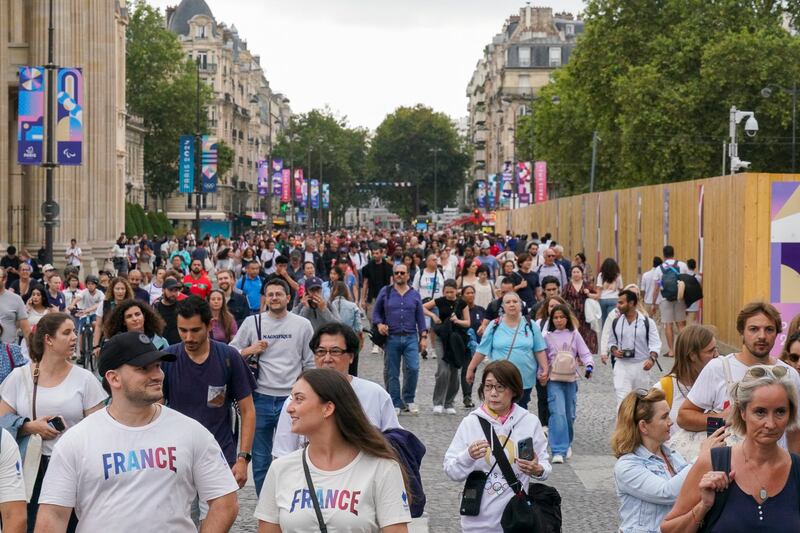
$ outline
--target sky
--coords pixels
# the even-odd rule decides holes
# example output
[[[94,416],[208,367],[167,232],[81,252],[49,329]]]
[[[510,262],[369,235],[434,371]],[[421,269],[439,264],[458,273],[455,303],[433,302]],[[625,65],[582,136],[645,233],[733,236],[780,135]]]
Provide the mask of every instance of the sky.
[[[375,129],[386,116],[400,106],[427,105],[456,119],[467,115],[466,87],[484,48],[501,29],[508,16],[517,14],[527,2],[519,0],[277,0],[206,0],[217,21],[235,26],[251,51],[261,56],[261,63],[271,87],[289,98],[293,112],[301,113],[328,105],[338,116],[346,117],[349,125]],[[575,14],[583,9],[583,0],[535,0],[531,5],[552,7],[555,12],[568,11]],[[169,5],[177,5],[181,0],[146,0],[162,10]]]

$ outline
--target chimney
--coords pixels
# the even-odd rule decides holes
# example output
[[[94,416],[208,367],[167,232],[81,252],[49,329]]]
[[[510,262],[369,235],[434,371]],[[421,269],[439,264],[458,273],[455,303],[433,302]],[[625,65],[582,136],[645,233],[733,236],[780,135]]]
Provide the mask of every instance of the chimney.
[[[177,9],[177,6],[167,6],[165,9],[165,17],[166,25],[169,26],[170,22],[171,19]]]

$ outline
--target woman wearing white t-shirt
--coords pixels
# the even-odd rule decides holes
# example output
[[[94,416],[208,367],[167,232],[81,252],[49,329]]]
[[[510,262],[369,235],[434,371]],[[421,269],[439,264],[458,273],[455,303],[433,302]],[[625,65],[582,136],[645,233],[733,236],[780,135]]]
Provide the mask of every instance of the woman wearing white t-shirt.
[[[616,306],[619,294],[623,287],[623,283],[618,263],[612,258],[606,258],[603,262],[599,273],[597,279],[596,287],[600,289],[599,301],[602,313],[601,322],[604,324],[609,314]]]
[[[40,320],[34,333],[30,334],[29,351],[32,364],[16,368],[3,383],[2,400],[0,404],[0,416],[12,413],[31,420],[21,425],[19,436],[37,434],[42,437],[42,456],[28,509],[28,524],[31,529],[35,520],[41,486],[54,445],[63,432],[56,430],[51,422],[55,418],[59,418],[67,430],[87,416],[102,407],[107,397],[99,382],[89,371],[71,364],[68,359],[74,352],[77,342],[77,335],[71,316],[64,313],[50,313]],[[71,521],[69,531],[74,531],[74,525]]]
[[[292,421],[292,432],[305,436],[309,443],[307,447],[275,460],[269,469],[254,515],[259,521],[259,533],[296,532],[319,532],[320,526],[315,511],[314,501],[320,493],[323,498],[317,502],[328,531],[405,533],[410,522],[409,497],[404,481],[404,474],[394,451],[377,429],[369,422],[351,385],[340,372],[329,369],[312,369],[304,372],[293,387],[287,411]],[[304,464],[306,464],[312,487],[306,481]]]
[[[689,325],[677,337],[675,345],[675,360],[671,372],[660,379],[655,387],[665,392],[665,398],[670,407],[670,420],[677,420],[678,412],[701,371],[710,361],[719,355],[717,344],[713,331],[707,327],[699,325]],[[703,431],[697,432],[690,432],[682,429],[677,424],[673,424],[670,429],[671,440],[669,446],[679,452],[686,460],[691,461],[697,457],[700,448],[700,444],[707,434]]]

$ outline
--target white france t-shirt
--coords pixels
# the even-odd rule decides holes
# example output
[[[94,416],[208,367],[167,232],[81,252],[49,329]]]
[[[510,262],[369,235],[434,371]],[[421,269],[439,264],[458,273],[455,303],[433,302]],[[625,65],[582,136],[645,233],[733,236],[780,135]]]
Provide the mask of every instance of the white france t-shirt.
[[[750,367],[740,362],[733,353],[713,359],[703,368],[688,394],[687,399],[699,408],[706,412],[711,411],[721,412],[730,404],[723,361],[728,360],[730,370],[731,382],[736,383],[740,381]],[[778,359],[776,365],[785,366],[797,390],[800,391],[800,376],[796,370]],[[782,448],[787,448],[786,436],[784,433],[778,443]]]
[[[105,401],[108,396],[95,376],[88,370],[72,365],[66,378],[55,387],[45,387],[40,384],[37,389],[36,410],[37,417],[50,416],[62,416],[67,428],[63,434],[55,439],[42,440],[42,453],[47,456],[51,455],[55,443],[84,418],[84,412]],[[33,419],[31,397],[33,388],[32,377],[32,363],[24,366],[15,368],[2,384],[2,399],[20,416]]]
[[[370,423],[381,431],[394,428],[401,428],[390,396],[381,386],[371,381],[352,376],[351,385]],[[303,436],[291,432],[291,419],[287,411],[289,400],[287,399],[282,408],[275,434],[272,453],[273,457],[281,457],[303,447],[305,441]]]
[[[199,493],[200,501],[208,501],[236,491],[238,486],[216,440],[200,423],[162,405],[155,421],[140,427],[124,426],[112,418],[105,409],[97,411],[62,436],[55,448],[45,477],[39,503],[74,508],[79,520],[77,532],[112,531],[116,533],[141,533],[145,530],[175,533],[197,533],[190,512],[193,500]]]
[[[319,471],[308,458],[308,466],[317,495],[321,497],[319,503],[324,521],[330,531],[346,531],[350,533],[375,532],[389,525],[412,522],[400,467],[396,461],[373,457],[360,452],[350,464],[336,471]],[[319,533],[319,527],[302,466],[302,454],[307,452],[305,448],[273,461],[269,470],[254,513],[255,518],[271,523],[279,524],[282,530],[294,533]]]

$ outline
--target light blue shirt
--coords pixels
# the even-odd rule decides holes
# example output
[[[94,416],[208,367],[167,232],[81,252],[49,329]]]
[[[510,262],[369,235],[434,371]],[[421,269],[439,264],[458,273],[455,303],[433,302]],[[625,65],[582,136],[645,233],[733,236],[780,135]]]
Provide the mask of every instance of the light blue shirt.
[[[529,389],[535,386],[537,377],[538,363],[535,357],[535,352],[546,350],[547,345],[537,324],[532,321],[528,322],[525,318],[521,316],[517,335],[514,339],[515,329],[507,326],[501,317],[497,326],[492,321],[483,335],[477,351],[492,360],[508,360],[518,368],[522,377],[524,389]]]
[[[356,304],[341,296],[340,296],[328,304],[337,311],[341,323],[350,327],[357,333],[361,332],[363,328],[361,315],[361,311]]]
[[[679,453],[662,446],[663,453],[668,457],[676,476],[671,476],[664,461],[641,445],[634,451],[619,458],[615,465],[614,472],[619,503],[620,533],[659,533],[662,520],[672,508],[677,499],[683,484],[690,470],[689,465]]]

